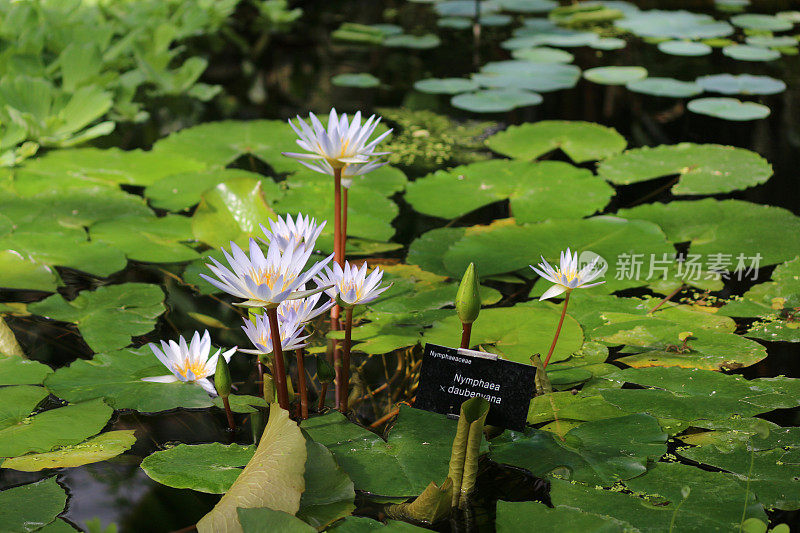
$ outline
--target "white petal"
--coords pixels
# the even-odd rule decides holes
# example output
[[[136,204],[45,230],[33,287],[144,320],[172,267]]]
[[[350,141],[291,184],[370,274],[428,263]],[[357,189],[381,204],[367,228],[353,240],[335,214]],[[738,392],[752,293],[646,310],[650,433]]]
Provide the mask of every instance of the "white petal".
[[[557,296],[561,294],[567,290],[564,286],[556,284],[551,287],[546,291],[542,295],[539,299],[540,301],[551,298]]]

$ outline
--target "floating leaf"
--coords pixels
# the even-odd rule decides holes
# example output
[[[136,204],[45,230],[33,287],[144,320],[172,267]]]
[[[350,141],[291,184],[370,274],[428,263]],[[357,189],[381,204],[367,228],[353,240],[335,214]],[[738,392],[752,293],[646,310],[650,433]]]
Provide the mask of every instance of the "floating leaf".
[[[304,487],[303,471],[306,460],[305,440],[298,427],[289,417],[288,412],[273,404],[270,409],[269,420],[253,457],[241,473],[233,485],[212,510],[197,523],[198,533],[209,533],[219,531],[241,531],[237,516],[237,508],[247,508],[266,507],[293,515],[297,512]]]
[[[580,79],[580,70],[577,66],[559,63],[540,63],[518,60],[508,60],[488,63],[481,68],[481,77],[473,76],[480,83],[492,86],[526,88],[530,88],[539,92],[548,92],[563,89],[573,88]]]
[[[595,83],[607,85],[624,85],[630,82],[643,79],[647,77],[648,73],[644,67],[632,66],[610,66],[606,67],[597,67],[586,70],[582,73],[584,78]]]
[[[40,385],[47,376],[53,372],[47,365],[15,355],[0,355],[0,385]]]
[[[162,179],[147,187],[145,195],[154,207],[171,211],[183,211],[197,204],[201,201],[203,193],[215,187],[221,183],[240,178],[261,179],[261,189],[265,197],[271,199],[277,198],[281,195],[279,186],[272,179],[264,179],[260,174],[238,169],[224,169],[216,168],[207,171],[176,174]]]
[[[512,57],[515,59],[528,61],[536,63],[571,63],[574,59],[573,54],[560,49],[541,46],[542,47],[522,48],[512,50]]]
[[[601,50],[616,50],[625,48],[627,43],[624,39],[616,38],[601,38],[596,41],[589,44],[590,48]]]
[[[727,46],[722,49],[723,54],[734,59],[742,61],[771,61],[780,58],[780,52],[766,48],[757,46],[736,44]]]
[[[525,530],[533,523],[537,524],[537,530],[543,533],[561,533],[565,523],[578,530],[595,533],[608,533],[633,530],[633,526],[627,523],[608,516],[595,515],[590,511],[584,511],[567,507],[551,508],[539,502],[513,502],[497,501],[496,525],[498,533],[512,533]]]
[[[77,360],[67,367],[62,367],[46,379],[45,383],[49,390],[60,397],[72,402],[82,401],[94,398],[104,398],[114,409],[133,409],[140,412],[160,412],[178,407],[191,408],[211,407],[212,403],[207,393],[198,385],[191,383],[164,383],[144,382],[141,378],[163,375],[168,371],[156,358],[146,346],[138,350],[123,350],[106,354],[96,354],[92,360]]]
[[[338,533],[368,533],[374,531],[393,533],[421,533],[429,530],[404,522],[396,520],[388,520],[385,524],[367,517],[349,516],[333,525],[328,531]]]
[[[545,45],[557,47],[573,47],[590,46],[598,42],[600,38],[596,33],[589,31],[581,31],[559,28],[541,30],[531,27],[526,27],[516,31],[514,38],[502,42],[501,46],[506,49],[511,50],[522,48],[527,48]]]
[[[472,17],[475,13],[475,4],[470,0],[443,0],[445,1],[436,2],[434,6],[435,11],[441,16],[457,16]],[[499,4],[494,0],[486,0],[481,3],[480,7],[481,13],[486,14],[496,12],[500,10]]]
[[[73,300],[67,301],[59,294],[55,294],[42,301],[30,305],[28,309],[31,313],[40,315],[54,320],[75,323],[84,339],[95,351],[106,351],[125,347],[131,343],[131,337],[147,333],[154,328],[156,318],[165,311],[163,291],[158,286],[139,283],[127,283],[119,285],[102,286],[93,291],[83,291]]]
[[[418,81],[414,83],[414,88],[420,92],[432,94],[445,94],[452,95],[464,92],[477,90],[479,85],[470,79],[462,78],[429,78]]]
[[[700,76],[695,82],[708,92],[715,92],[723,94],[751,94],[768,95],[781,93],[786,89],[786,85],[783,81],[767,76],[755,76],[747,74],[734,75],[728,74]]]
[[[24,532],[31,532],[36,531],[53,522],[64,509],[67,499],[67,493],[57,482],[55,475],[37,482],[11,488],[0,492],[0,522],[7,531]]]
[[[306,487],[301,497],[300,508],[296,515],[319,530],[337,520],[350,515],[355,508],[354,501],[355,495],[353,482],[342,468],[338,466],[330,451],[323,445],[307,439],[306,443],[307,457],[304,476]]]
[[[488,113],[509,111],[516,108],[537,105],[543,101],[542,97],[538,93],[516,89],[489,89],[468,93],[458,94],[451,99],[451,105],[457,108],[480,113]]]
[[[420,50],[436,48],[442,43],[439,37],[433,34],[428,33],[420,36],[407,34],[393,35],[388,37],[383,41],[383,45],[388,47],[399,48],[416,49]]]
[[[626,18],[613,21],[616,27],[630,31],[641,37],[648,37],[682,39],[704,39],[729,36],[734,32],[734,28],[726,22],[718,21],[709,15],[690,12],[683,10],[648,10],[630,14]]]
[[[97,434],[106,424],[114,411],[100,400],[94,400],[49,410],[40,413],[29,418],[30,410],[23,415],[24,407],[30,407],[29,399],[34,389],[40,388],[21,385],[0,389],[3,401],[14,402],[23,402],[12,416],[3,416],[7,413],[0,413],[0,457],[14,457],[31,452],[48,452],[57,446],[65,446],[79,443],[88,437]]]
[[[134,216],[117,218],[109,221],[97,223],[90,228],[91,241],[119,249],[124,252],[129,259],[143,262],[164,263],[189,261],[198,257],[197,251],[181,243],[192,239],[191,218],[174,215],[169,215],[159,218]],[[138,228],[135,232],[130,231],[132,227]]]
[[[378,87],[380,84],[380,79],[369,73],[345,73],[334,76],[331,80],[331,83],[336,86],[344,87],[363,88],[369,88]]]
[[[444,479],[447,475],[451,447],[457,424],[442,415],[430,413],[401,405],[399,415],[385,442],[377,435],[348,421],[341,413],[335,412],[303,421],[300,426],[316,441],[329,449],[338,463],[352,478],[356,489],[383,496],[408,497],[419,495],[433,479]]]
[[[12,250],[2,250],[0,256],[0,287],[7,289],[22,289],[55,292],[58,278],[57,274],[52,268],[45,264],[41,264],[31,259],[27,258]]]
[[[731,17],[730,22],[739,27],[752,30],[776,32],[787,31],[793,29],[793,23],[789,20],[777,16],[758,14],[743,14]]]
[[[546,13],[560,5],[554,0],[495,0],[502,10],[520,13]]]
[[[743,102],[735,98],[717,97],[707,97],[693,100],[688,103],[687,108],[691,111],[697,113],[727,120],[740,121],[746,121],[766,118],[770,113],[770,109],[764,105],[751,102]]]
[[[765,182],[772,174],[772,168],[766,160],[757,154],[743,149],[712,144],[700,145],[689,143],[632,149],[603,161],[598,165],[598,174],[605,179],[617,185],[625,185],[672,175],[680,175],[680,181],[672,188],[675,194],[711,194],[739,190]]]
[[[491,441],[490,452],[493,461],[526,469],[535,476],[542,477],[552,473],[562,478],[589,483],[598,483],[607,486],[619,480],[629,479],[644,474],[648,460],[656,460],[667,452],[666,442],[667,438],[656,419],[647,415],[636,414],[585,423],[567,432],[563,440],[559,440],[551,433],[530,428],[523,432],[508,432]]]
[[[795,37],[789,36],[773,36],[769,34],[765,35],[753,35],[747,36],[745,41],[749,45],[771,48],[793,48],[798,46],[798,41]]]
[[[694,96],[703,92],[703,87],[693,82],[682,81],[671,78],[651,77],[630,82],[626,84],[626,88],[631,91],[644,94],[663,97],[684,98]]]
[[[6,459],[0,467],[15,470],[31,472],[55,468],[70,468],[107,460],[117,456],[128,450],[135,442],[134,430],[122,430],[103,433],[78,444],[67,446],[51,452],[37,453]]]
[[[298,518],[284,511],[274,510],[267,507],[259,508],[240,508],[236,509],[238,522],[241,526],[242,533],[270,533],[276,531],[283,533],[314,533],[318,530]]]
[[[685,41],[662,41],[657,46],[660,51],[667,54],[679,56],[689,56],[691,57],[702,56],[710,54],[712,50],[711,46],[701,42]]]
[[[577,163],[603,159],[620,152],[626,147],[627,141],[616,130],[594,123],[575,121],[540,121],[511,127],[490,137],[487,142],[488,146],[496,152],[516,159],[535,159],[555,149],[560,149]]]
[[[141,467],[148,476],[159,483],[178,489],[188,489],[215,494],[222,494],[228,491],[249,461],[253,458],[255,447],[236,444],[225,445],[218,443],[207,443],[194,445],[180,444],[162,451],[157,451],[146,457],[141,463]]]

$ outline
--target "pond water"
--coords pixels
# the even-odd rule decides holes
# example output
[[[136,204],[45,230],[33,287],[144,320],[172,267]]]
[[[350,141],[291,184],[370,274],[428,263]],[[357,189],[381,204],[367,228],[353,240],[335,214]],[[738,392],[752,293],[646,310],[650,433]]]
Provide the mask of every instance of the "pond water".
[[[628,34],[623,49],[600,50],[584,46],[566,48],[582,70],[616,65],[646,67],[650,76],[687,80],[718,73],[764,75],[786,82],[787,89],[776,94],[748,97],[771,108],[770,116],[761,120],[737,122],[694,113],[687,109],[687,98],[658,97],[633,92],[620,85],[602,85],[582,78],[571,88],[542,93],[543,103],[506,112],[477,114],[450,106],[450,96],[426,94],[413,90],[414,82],[428,78],[464,78],[485,63],[510,59],[510,52],[500,44],[511,36],[510,26],[481,27],[479,47],[474,46],[473,31],[438,28],[436,14],[429,3],[348,1],[334,3],[308,2],[301,6],[305,14],[287,32],[271,35],[259,52],[243,50],[225,38],[196,36],[186,42],[188,52],[209,56],[210,63],[200,81],[222,86],[222,94],[208,103],[155,101],[158,112],[141,124],[120,124],[112,135],[93,141],[97,147],[149,148],[160,138],[173,131],[216,119],[283,119],[314,110],[323,113],[332,106],[343,112],[382,110],[388,108],[427,109],[473,125],[480,140],[509,125],[546,120],[582,120],[613,127],[627,139],[631,147],[691,142],[730,145],[758,152],[771,163],[775,173],[768,181],[747,189],[710,195],[782,207],[800,216],[800,128],[800,56],[787,54],[774,61],[740,61],[717,53],[696,57],[663,54],[654,44]],[[58,478],[69,490],[70,504],[64,517],[81,527],[96,516],[102,524],[116,523],[122,532],[174,531],[196,522],[216,503],[217,496],[155,484],[139,467],[139,460],[169,443],[227,442],[224,413],[205,411],[166,412],[155,416],[126,412],[113,419],[111,430],[136,429],[137,441],[129,452],[114,459],[67,470]],[[178,267],[135,263],[110,278],[113,283],[132,282],[163,283],[168,291],[169,308],[153,332],[135,338],[138,344],[189,333],[199,326],[187,313],[199,313],[232,324],[237,314],[226,303],[196,296],[173,277],[181,273]],[[495,500],[548,500],[546,486],[523,471],[482,460],[474,514],[437,525],[439,531],[491,531]],[[6,319],[26,354],[57,369],[94,353],[72,326],[34,316],[10,316]],[[391,223],[401,249],[380,254],[386,265],[403,260],[409,245],[424,233],[437,228],[486,224],[509,215],[508,201],[490,204],[451,221],[417,213],[401,194],[393,196],[400,213]],[[442,44],[432,50],[360,46],[334,39],[331,33],[346,22],[368,24],[388,22],[402,26],[407,33],[439,35]],[[737,372],[749,378],[783,375],[800,377],[800,359],[797,344],[762,341],[770,356]],[[621,186],[603,212],[609,213],[647,203],[672,201],[672,176]],[[510,284],[499,277],[485,284],[501,292],[504,307],[527,299],[533,280]],[[70,298],[98,284],[95,278],[64,268],[62,294]],[[705,2],[639,2],[640,8],[687,9],[721,18],[728,17]],[[342,73],[370,73],[380,80],[379,87],[359,88],[332,85],[331,78]],[[728,283],[716,296],[741,295],[752,286],[769,279],[773,268],[765,268],[756,280]],[[3,469],[0,473],[1,488],[42,479],[44,475]],[[800,424],[799,409],[778,409],[762,417],[788,427]],[[32,302],[42,298],[42,292],[0,289],[0,302]],[[283,177],[260,161],[241,156],[233,166]],[[237,328],[219,329],[214,340],[224,346],[243,342]],[[759,12],[772,13],[799,7],[794,2],[757,2]],[[798,524],[798,511],[772,511],[769,516],[776,521]],[[400,166],[411,180],[427,175],[432,165]],[[245,29],[253,10],[240,5],[233,24]],[[379,518],[380,508],[363,498],[357,501],[361,513]],[[367,424],[380,417],[364,403],[358,415]],[[248,424],[237,432],[236,443],[252,443]],[[234,362],[233,375],[247,375],[247,363]],[[239,37],[255,41],[260,35],[242,28]],[[621,294],[628,296],[649,294],[646,289],[626,289]],[[559,202],[570,202],[574,190],[564,190]],[[570,161],[564,154],[554,153],[544,159]],[[143,188],[134,185],[125,189],[141,195]],[[742,333],[752,321],[737,324]],[[593,161],[577,165],[594,170]],[[248,384],[241,392],[257,394]],[[407,387],[403,400],[413,395]]]

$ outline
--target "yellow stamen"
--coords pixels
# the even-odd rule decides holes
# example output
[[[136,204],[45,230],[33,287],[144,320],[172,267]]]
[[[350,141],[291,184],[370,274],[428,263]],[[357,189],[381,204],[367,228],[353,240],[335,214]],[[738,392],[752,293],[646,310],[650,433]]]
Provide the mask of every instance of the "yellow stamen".
[[[175,371],[179,373],[182,377],[187,378],[190,370],[197,380],[198,379],[204,377],[205,373],[205,362],[193,361],[189,359],[185,359],[180,365],[181,366],[175,365]]]

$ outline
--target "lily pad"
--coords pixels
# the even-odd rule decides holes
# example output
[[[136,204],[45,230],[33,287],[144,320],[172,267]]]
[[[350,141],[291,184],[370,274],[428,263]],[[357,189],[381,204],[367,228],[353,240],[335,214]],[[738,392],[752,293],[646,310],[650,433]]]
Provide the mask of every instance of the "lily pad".
[[[453,16],[472,17],[475,13],[475,4],[470,0],[443,0],[435,3],[434,8],[437,14],[441,16]],[[480,3],[480,9],[482,14],[493,13],[499,11],[501,6],[494,0],[486,0]]]
[[[494,461],[526,469],[539,478],[552,473],[566,479],[608,486],[617,481],[633,478],[645,472],[648,461],[656,460],[667,452],[667,436],[662,430],[657,420],[649,415],[635,414],[626,416],[585,423],[570,430],[561,441],[551,433],[534,429],[527,429],[524,433],[508,432],[493,440],[490,447],[490,457]]]
[[[297,513],[298,517],[318,530],[322,529],[337,520],[350,515],[355,508],[354,502],[355,494],[353,481],[335,461],[330,451],[322,445],[307,438],[306,445],[307,457],[304,475],[305,483],[305,489],[301,497],[300,508]]]
[[[682,81],[671,78],[650,77],[644,79],[633,81],[626,84],[626,88],[631,91],[643,94],[662,97],[681,98],[685,98],[694,96],[703,92],[703,87],[693,82]]]
[[[564,524],[568,524],[577,530],[595,533],[610,533],[620,531],[633,531],[633,526],[627,523],[608,516],[602,516],[567,507],[551,508],[544,504],[537,502],[515,502],[497,501],[496,525],[498,533],[512,533],[524,530],[534,523],[538,524],[536,529],[542,533],[562,533]]]
[[[194,445],[180,444],[174,447],[153,453],[142,460],[141,467],[148,476],[159,483],[178,489],[188,489],[215,494],[222,494],[228,491],[245,466],[252,458],[256,448],[251,445],[246,446],[237,444],[224,445],[219,443],[195,444]]]
[[[514,49],[511,56],[515,59],[539,63],[572,63],[574,59],[574,55],[566,51],[555,48],[542,46],[538,47]]]
[[[702,42],[686,41],[673,40],[660,42],[657,46],[660,51],[667,54],[678,56],[686,56],[690,57],[703,56],[710,54],[712,50],[712,47]]]
[[[730,271],[749,269],[755,261],[756,268],[793,259],[800,248],[800,219],[788,211],[774,206],[760,205],[738,200],[726,200],[704,199],[695,202],[675,201],[668,204],[650,204],[620,211],[619,215],[627,218],[649,220],[659,225],[672,243],[690,242],[690,253],[708,257],[713,254],[722,254],[723,259],[730,257]],[[780,242],[774,239],[775,228],[784,228]]]
[[[457,423],[443,416],[401,405],[399,415],[385,442],[377,435],[348,421],[341,413],[335,412],[302,421],[301,426],[313,440],[327,447],[338,464],[349,474],[357,489],[378,495],[396,497],[408,497],[420,494],[431,481],[446,479],[451,449]]]
[[[768,34],[766,35],[750,35],[745,39],[746,44],[755,46],[771,48],[794,48],[798,46],[798,40],[792,36],[773,36]]]
[[[767,76],[755,76],[747,74],[734,75],[728,74],[700,76],[695,82],[707,91],[730,95],[733,94],[751,94],[768,95],[781,93],[786,89],[786,85],[783,81]]]
[[[184,173],[172,175],[162,179],[147,187],[145,195],[154,207],[171,211],[183,211],[199,203],[204,192],[215,187],[221,183],[240,178],[260,179],[262,191],[265,197],[271,200],[279,197],[281,193],[279,187],[275,182],[256,173],[238,169],[224,169],[216,168],[202,172]]]
[[[723,54],[734,59],[742,61],[771,61],[780,58],[781,54],[777,51],[768,48],[750,45],[745,45],[736,44],[727,46],[722,49]]]
[[[525,364],[530,364],[530,356],[535,353],[543,354],[547,352],[560,317],[559,311],[542,307],[515,306],[508,308],[498,308],[482,309],[479,320],[474,323],[471,338],[471,347],[482,347],[489,352],[498,354],[504,358]],[[581,328],[572,317],[567,316],[552,358],[553,362],[564,360],[580,349],[583,339]],[[435,322],[431,328],[424,330],[424,342],[442,345],[452,345],[460,335],[460,322],[454,313],[442,320]]]
[[[67,501],[67,493],[57,482],[55,475],[37,482],[11,488],[0,492],[0,522],[8,531],[25,532],[32,532],[40,529],[53,522],[64,509]]]
[[[295,516],[286,512],[272,509],[268,507],[260,507],[258,508],[236,508],[238,524],[241,528],[242,533],[269,533],[273,531],[279,531],[283,533],[314,533],[318,530]]]
[[[104,398],[108,404],[118,410],[131,409],[141,412],[159,412],[179,407],[190,408],[204,408],[213,405],[208,395],[200,386],[190,383],[162,383],[144,382],[141,378],[163,375],[168,372],[147,347],[136,350],[125,350],[104,354],[96,354],[92,360],[77,360],[70,365],[59,369],[45,380],[46,387],[60,397],[72,402],[83,401],[96,398]]]
[[[770,113],[770,108],[764,105],[751,102],[743,102],[735,98],[719,97],[708,97],[692,100],[687,104],[687,108],[691,111],[697,113],[727,120],[738,121],[748,121],[766,118]]]
[[[55,294],[42,301],[29,305],[29,312],[52,319],[76,324],[84,339],[95,351],[114,350],[131,344],[131,337],[146,334],[154,328],[156,318],[165,311],[163,291],[158,286],[138,283],[127,283],[120,285],[103,286],[93,291],[83,291],[73,300],[67,301],[59,294]]]
[[[602,38],[589,44],[591,48],[599,50],[607,50],[605,51],[624,49],[628,42],[623,39],[617,38],[608,37],[606,38]]]
[[[393,35],[386,38],[383,42],[384,46],[396,48],[419,49],[419,50],[436,48],[442,43],[438,36],[428,33],[420,36],[407,34]]]
[[[55,468],[70,468],[107,460],[117,456],[128,450],[135,442],[134,430],[121,430],[103,433],[91,438],[84,442],[60,448],[56,451],[30,454],[6,459],[0,467],[14,470],[31,472]]]
[[[41,264],[12,250],[2,250],[0,256],[0,287],[7,289],[22,289],[52,292],[56,290],[58,279],[57,272],[46,264]]]
[[[367,517],[353,516],[349,516],[334,524],[328,531],[338,533],[369,533],[374,531],[392,533],[421,533],[429,530],[398,520],[389,520],[385,523]]]
[[[14,355],[0,355],[0,385],[40,385],[47,376],[53,372],[51,368],[44,364],[38,362]]]
[[[511,50],[541,46],[565,47],[570,48],[575,47],[590,46],[600,41],[599,34],[589,31],[581,31],[559,28],[542,30],[532,27],[526,27],[515,31],[515,37],[500,43],[503,48]]]
[[[151,216],[144,217],[134,216],[116,218],[112,220],[98,223],[90,228],[91,241],[121,250],[130,260],[155,263],[168,263],[189,261],[198,258],[199,254],[193,249],[187,246],[182,242],[192,240],[191,219],[176,215],[169,215],[158,218]],[[133,227],[138,229],[134,232],[130,231]]]
[[[495,0],[502,10],[519,13],[545,13],[559,6],[558,1],[552,0]]]
[[[358,88],[372,88],[380,86],[380,79],[369,73],[345,73],[334,76],[331,80],[331,83],[336,86]]]
[[[743,149],[712,144],[702,145],[690,143],[682,143],[675,145],[664,145],[652,148],[648,147],[636,148],[602,161],[598,167],[598,174],[605,179],[617,185],[625,185],[672,175],[680,175],[680,180],[673,188],[674,194],[711,194],[734,191],[757,185],[764,182],[772,176],[772,168],[766,160],[757,154]]]
[[[632,66],[609,66],[607,67],[597,67],[586,70],[582,73],[584,78],[595,83],[606,85],[624,85],[630,82],[647,78],[648,72],[644,67]]]
[[[450,219],[460,217],[482,206],[507,199],[510,201],[510,210],[519,222],[534,222],[549,218],[577,218],[592,214],[603,209],[613,194],[613,189],[605,182],[596,178],[590,171],[557,161],[546,161],[535,163],[524,161],[490,160],[455,168],[448,171],[439,171],[425,178],[412,182],[407,189],[406,200],[419,212],[433,216]],[[574,202],[560,202],[564,190],[580,190],[584,193]],[[450,201],[441,201],[448,196]]]
[[[514,83],[523,84],[540,92],[547,92],[574,87],[580,78],[580,69],[574,65],[558,63],[537,63],[519,60],[507,60],[488,63],[481,68],[481,83],[503,83],[515,86]],[[516,77],[522,81],[515,82]]]
[[[521,107],[526,107],[540,104],[543,100],[541,96],[537,93],[518,89],[488,89],[469,93],[458,94],[451,99],[451,105],[457,108],[478,113],[491,113],[504,112]]]
[[[518,159],[535,159],[556,149],[560,149],[576,163],[599,160],[621,152],[627,145],[625,138],[612,128],[593,123],[577,121],[540,121],[535,123],[528,123],[517,126],[511,126],[507,129],[492,136],[487,140],[487,144],[493,151]]]
[[[731,17],[730,22],[739,27],[752,30],[776,32],[787,31],[793,29],[793,23],[789,20],[777,16],[760,14],[754,14],[748,13]]]
[[[649,37],[679,39],[704,39],[729,36],[734,32],[734,28],[726,22],[716,20],[709,15],[695,13],[683,10],[649,10],[631,14],[625,18],[614,21],[616,27],[627,30],[643,38]]]
[[[468,91],[472,91],[478,89],[478,84],[469,79],[463,78],[429,78],[418,81],[414,83],[414,88],[420,92],[432,94],[445,94],[452,95]]]
[[[31,452],[41,453],[50,451],[57,446],[66,446],[79,443],[89,437],[98,433],[107,423],[113,412],[101,399],[84,402],[44,411],[29,418],[30,411],[22,415],[25,406],[21,405],[11,416],[5,416],[10,413],[0,413],[0,457],[15,457]],[[0,389],[4,402],[28,401],[34,387],[21,385]]]

